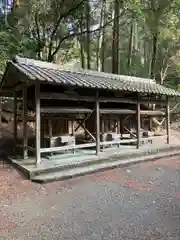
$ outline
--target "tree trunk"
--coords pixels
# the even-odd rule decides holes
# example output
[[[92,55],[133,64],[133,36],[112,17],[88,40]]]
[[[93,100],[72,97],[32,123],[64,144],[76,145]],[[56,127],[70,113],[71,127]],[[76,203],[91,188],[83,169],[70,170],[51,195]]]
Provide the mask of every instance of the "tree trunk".
[[[91,67],[91,62],[90,47],[90,32],[89,34],[90,30],[90,9],[89,0],[86,0],[85,6],[86,10],[86,28],[87,32],[86,37],[86,43],[87,59],[87,69],[90,69]]]
[[[155,66],[156,62],[157,48],[158,37],[158,33],[156,30],[153,34],[152,43],[152,56],[150,66],[150,78],[154,79],[155,77]]]
[[[84,36],[85,35],[81,34],[80,39],[80,54],[81,66],[84,70],[85,66],[84,51],[83,40]],[[81,14],[80,25],[80,30],[82,34],[83,31],[83,14]]]
[[[101,54],[101,71],[104,72],[105,70],[105,29],[103,29],[102,38]]]
[[[119,21],[120,5],[119,0],[115,0],[114,5],[114,15],[113,28],[113,32],[112,49],[112,73],[118,74],[119,70],[119,37],[120,39],[119,32]]]
[[[132,47],[133,41],[133,17],[132,20],[130,28],[130,33],[129,44],[128,59],[127,68],[129,75],[131,73],[131,69],[132,57],[132,49],[133,45]]]
[[[102,57],[102,47],[104,43],[104,28],[101,27],[104,26],[105,18],[105,4],[106,4],[105,0],[104,0],[102,4],[101,14],[100,18],[100,22],[99,26],[100,26],[99,34],[97,40],[97,57],[96,62],[97,66],[97,70],[100,71],[102,70],[102,66],[101,64],[103,61],[103,66],[104,64],[104,60],[100,57]],[[104,58],[104,55],[103,56]]]

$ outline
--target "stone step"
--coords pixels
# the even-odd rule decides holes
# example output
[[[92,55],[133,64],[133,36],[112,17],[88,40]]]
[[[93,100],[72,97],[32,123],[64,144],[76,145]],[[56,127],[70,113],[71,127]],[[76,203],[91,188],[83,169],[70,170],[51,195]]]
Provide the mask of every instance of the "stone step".
[[[98,171],[103,170],[111,169],[117,167],[124,167],[133,164],[145,161],[153,161],[162,158],[167,157],[171,157],[176,155],[180,155],[180,150],[171,150],[173,151],[161,152],[144,156],[134,157],[134,159],[131,155],[131,158],[124,160],[105,161],[103,162],[85,166],[80,166],[75,168],[71,168],[59,171],[59,170],[55,172],[42,173],[38,175],[34,176],[31,177],[31,180],[36,182],[43,183],[55,181],[59,180],[63,180],[83,175],[88,174],[90,174]]]
[[[70,162],[66,164],[62,165],[57,165],[52,167],[41,169],[42,168],[33,169],[33,171],[29,172],[28,175],[30,179],[34,178],[39,175],[45,175],[49,173],[60,172],[72,169],[79,168],[85,168],[91,165],[92,166],[93,165],[106,163],[108,161],[109,163],[119,161],[121,161],[125,159],[131,159],[133,155],[136,158],[148,156],[154,154],[161,153],[169,151],[180,151],[180,147],[178,146],[170,146],[172,147],[163,148],[165,147],[154,149],[150,149],[146,151],[138,152],[134,151],[134,153],[130,152],[131,153],[120,154],[108,156],[108,154],[100,157],[91,158],[87,157],[81,161]]]

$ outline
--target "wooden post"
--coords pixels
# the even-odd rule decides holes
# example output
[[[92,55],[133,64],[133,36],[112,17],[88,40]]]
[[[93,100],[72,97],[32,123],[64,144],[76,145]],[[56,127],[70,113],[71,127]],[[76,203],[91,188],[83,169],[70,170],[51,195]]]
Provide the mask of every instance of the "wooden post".
[[[46,146],[45,143],[46,145],[45,140],[45,120],[44,116],[41,116],[41,141],[42,147],[44,147]]]
[[[103,138],[104,135],[105,129],[105,121],[102,114],[100,117],[100,141],[103,141],[104,140],[104,136]],[[103,144],[102,149],[104,149],[104,145]]]
[[[28,157],[28,151],[27,147],[28,143],[27,134],[27,88],[25,88],[21,91],[23,91],[23,155],[24,159],[27,159]]]
[[[139,95],[138,93],[137,100],[136,112],[137,124],[137,135],[136,133],[137,137],[137,149],[139,149],[140,145],[140,106]]]
[[[71,132],[72,136],[75,136],[75,132],[74,129],[75,131],[74,124],[74,120],[71,121],[72,133]]]
[[[52,120],[51,117],[48,121],[49,134],[49,138],[50,148],[52,147]],[[51,151],[50,154],[52,158],[53,153]]]
[[[75,136],[75,121],[73,119],[71,123],[72,123],[72,134],[71,135],[76,139]],[[75,149],[73,147],[73,154],[75,154]],[[76,140],[75,141],[76,144]]]
[[[124,127],[124,121],[123,123],[124,120],[121,116],[120,121],[120,129],[121,139],[123,139]]]
[[[38,81],[35,86],[35,96],[36,112],[36,164],[40,164],[41,162],[40,145],[40,138],[41,140],[40,131],[41,127],[40,126],[40,84]]]
[[[105,124],[104,126],[105,122],[102,114],[101,119],[101,134],[103,135],[105,131]]]
[[[99,94],[97,92],[96,103],[96,155],[99,155],[100,149],[100,113],[99,100],[98,98]]]
[[[88,125],[87,121],[88,121],[87,119],[84,123],[85,129],[89,128],[88,127]],[[87,140],[88,136],[87,131],[84,132],[85,136],[85,140]],[[85,115],[85,118],[87,118],[87,115]],[[93,130],[93,132],[94,132],[94,131]]]
[[[166,125],[167,139],[167,144],[171,143],[170,142],[170,115],[169,100],[167,95],[166,113]]]
[[[111,118],[109,114],[108,116],[108,130],[110,133],[111,129]]]
[[[121,132],[120,127],[120,118],[118,118],[117,122],[118,126],[117,129],[117,133],[120,134],[120,130]]]
[[[17,142],[17,94],[15,90],[14,92],[14,99],[13,114],[13,119],[14,117],[13,126],[13,130],[14,140],[15,146]]]
[[[2,138],[2,98],[0,95],[0,138]]]

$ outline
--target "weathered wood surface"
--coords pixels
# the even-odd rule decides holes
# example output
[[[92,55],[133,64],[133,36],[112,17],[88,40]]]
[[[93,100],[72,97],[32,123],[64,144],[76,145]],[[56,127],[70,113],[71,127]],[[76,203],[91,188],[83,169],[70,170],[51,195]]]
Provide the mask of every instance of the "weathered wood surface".
[[[56,147],[48,148],[41,148],[41,153],[45,153],[54,152],[70,150],[75,149],[80,149],[87,148],[96,147],[96,142],[92,143],[80,144],[77,145],[75,144],[73,145]],[[135,143],[138,141],[135,139],[123,139],[125,140],[108,141],[100,142],[100,146],[111,145],[117,145],[127,143]],[[156,139],[163,138],[163,139],[167,137],[167,135],[162,135],[160,136],[156,136],[145,138],[140,138],[140,141],[143,141]]]
[[[63,114],[67,113],[72,114],[86,113],[90,113],[94,110],[86,108],[84,108],[78,107],[80,108],[74,107],[44,107],[42,108],[41,109],[41,113],[45,114]],[[107,115],[109,116],[113,114],[116,115],[132,115],[136,114],[136,111],[134,110],[129,109],[125,109],[101,108],[100,110],[100,114]],[[165,115],[165,113],[161,111],[157,110],[141,110],[140,113],[140,115],[153,116],[158,116]]]
[[[42,99],[51,99],[64,100],[81,101],[90,102],[94,102],[96,101],[96,97],[84,96],[78,96],[72,97],[74,96],[69,96],[66,94],[65,93],[43,92],[40,97]],[[125,103],[136,104],[138,100],[134,99],[122,98],[111,98],[99,97],[99,102],[108,102]],[[160,100],[155,100],[151,99],[153,100],[140,100],[140,103],[143,104],[148,104],[150,101],[151,103],[152,104],[166,104],[166,101]]]
[[[96,154],[97,156],[100,152],[100,106],[98,97],[98,93],[97,95],[96,104]]]
[[[71,114],[75,113],[73,114],[78,113],[76,114],[83,113],[90,113],[93,111],[90,109],[85,108],[69,107],[63,107],[65,108],[59,107],[44,107],[42,108],[41,109],[41,113],[46,113],[50,114],[51,113],[55,114],[62,113],[62,114],[65,113],[71,113],[69,114],[73,113]]]
[[[166,125],[167,139],[167,144],[171,143],[170,142],[170,113],[169,100],[167,96],[166,114]]]
[[[35,106],[36,110],[36,163],[39,164],[40,164],[41,160],[40,145],[41,140],[40,142],[41,137],[40,134],[41,126],[40,119],[41,121],[40,112],[40,85],[37,81],[35,88],[35,100],[36,108]]]
[[[139,94],[137,97],[136,113],[137,123],[136,121],[137,127],[136,125],[137,129],[136,131],[137,141],[137,149],[139,149],[140,145],[140,127],[141,129],[140,122],[140,109]]]
[[[27,147],[28,143],[27,130],[27,88],[24,88],[23,91],[23,147],[24,145],[23,149],[23,153],[24,159],[27,159],[28,157],[28,151]]]
[[[13,121],[14,119],[13,125],[13,129],[14,139],[15,145],[17,141],[17,95],[15,91],[14,93],[14,99],[13,114]]]
[[[129,133],[131,137],[136,138],[138,137],[127,128],[124,126],[124,129]]]

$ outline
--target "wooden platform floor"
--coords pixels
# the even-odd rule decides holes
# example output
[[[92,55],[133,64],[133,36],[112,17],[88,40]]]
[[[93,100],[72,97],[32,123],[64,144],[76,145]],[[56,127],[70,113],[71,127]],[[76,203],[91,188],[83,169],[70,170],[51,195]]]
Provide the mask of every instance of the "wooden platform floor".
[[[55,155],[50,159],[42,158],[41,164],[37,165],[34,156],[27,159],[16,159],[11,156],[10,160],[16,167],[22,170],[28,174],[28,177],[37,173],[49,171],[56,169],[66,169],[75,167],[79,166],[83,164],[84,165],[95,164],[99,162],[104,162],[116,160],[124,160],[130,158],[135,158],[149,155],[150,154],[154,154],[165,151],[176,149],[180,149],[180,147],[175,145],[168,145],[163,143],[161,144],[151,144],[143,145],[138,149],[134,146],[121,146],[118,148],[114,148],[104,149],[97,157],[95,154],[95,150],[78,150],[74,153],[59,154]]]

